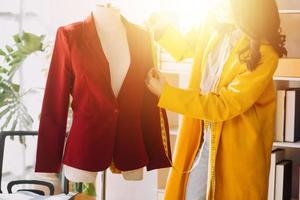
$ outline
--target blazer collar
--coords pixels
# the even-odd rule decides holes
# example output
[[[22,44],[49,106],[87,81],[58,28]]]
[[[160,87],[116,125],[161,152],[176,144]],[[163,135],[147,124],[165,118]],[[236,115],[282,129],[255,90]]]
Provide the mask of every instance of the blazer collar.
[[[95,24],[94,18],[92,12],[84,21],[84,33],[85,39],[90,40],[94,39],[96,37],[98,40],[98,36]],[[127,32],[127,35],[132,24],[126,20],[126,18],[121,15],[121,20],[124,25],[125,28]]]
[[[84,21],[83,31],[84,39],[96,54],[97,57],[101,57],[104,56],[104,60],[108,63],[108,62],[102,48],[101,42],[98,34],[97,31],[94,18],[92,12]],[[135,47],[133,46],[135,45],[134,38],[135,33],[134,26],[133,24],[129,22],[121,15],[121,20],[124,25],[127,37],[128,44],[130,55],[131,65],[132,63],[134,58],[135,57],[131,55],[134,54]]]
[[[111,82],[111,79],[110,74],[109,63],[104,53],[99,36],[97,32],[97,31],[94,19],[93,14],[91,14],[84,20],[83,25],[83,37],[88,46],[92,51],[95,57],[98,58],[99,63],[98,63],[104,77],[105,77],[106,81],[110,86]],[[130,55],[130,63],[128,71],[120,91],[121,92],[123,85],[127,83],[126,82],[128,75],[132,70],[132,68],[135,64],[136,60],[135,55],[136,48],[135,35],[136,30],[134,25],[126,20],[122,15],[121,17],[122,23],[123,23],[126,31],[128,44]]]

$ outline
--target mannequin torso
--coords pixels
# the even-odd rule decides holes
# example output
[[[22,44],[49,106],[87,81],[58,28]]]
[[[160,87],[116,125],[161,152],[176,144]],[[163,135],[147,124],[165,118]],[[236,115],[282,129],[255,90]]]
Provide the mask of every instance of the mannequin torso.
[[[93,12],[93,14],[95,25],[103,51],[109,64],[111,80],[111,84],[114,95],[117,97],[127,73],[130,63],[130,53],[127,38],[126,30],[122,22],[119,10],[115,8],[100,6],[96,6]],[[75,182],[94,183],[98,172],[92,172],[79,169],[67,165],[63,165],[65,175],[69,181]],[[124,178],[138,180],[136,179],[141,179],[143,171],[141,170],[137,171],[133,169],[133,172],[128,174],[129,172],[123,173]]]
[[[117,97],[126,75],[130,64],[130,55],[127,38],[126,30],[122,21],[121,20],[120,11],[115,8],[108,8],[97,5],[93,13],[95,24],[99,38],[101,42],[102,48],[109,64],[110,69],[111,81],[112,88],[115,95]]]

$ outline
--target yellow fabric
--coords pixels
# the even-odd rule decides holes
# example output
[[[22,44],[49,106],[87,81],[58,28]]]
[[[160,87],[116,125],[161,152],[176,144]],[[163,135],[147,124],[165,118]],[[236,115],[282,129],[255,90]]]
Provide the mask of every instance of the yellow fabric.
[[[120,174],[123,172],[117,168],[114,163],[115,162],[112,162],[109,168],[110,168],[111,172],[115,174]]]
[[[210,93],[206,95],[201,95],[200,87],[201,75],[205,61],[205,56],[211,50],[222,35],[206,33],[199,31],[198,36],[193,67],[190,80],[189,89],[185,90],[166,85],[159,101],[159,106],[184,115],[183,121],[179,133],[174,155],[174,167],[171,171],[166,188],[165,200],[184,200],[188,174],[181,172],[190,170],[201,140],[203,122],[213,122],[211,138],[212,144],[210,154],[208,191],[207,200],[267,200],[267,194],[269,167],[273,135],[276,97],[272,77],[278,62],[278,56],[271,46],[261,45],[261,51],[262,57],[256,70],[252,72],[247,70],[246,65],[239,62],[238,51],[250,43],[246,36],[241,39],[231,53],[225,66],[216,93]],[[187,47],[189,43],[179,33],[173,30],[166,32],[159,43],[179,61],[188,55],[184,50],[192,51]]]
[[[191,31],[184,37],[178,32],[174,26],[171,25],[166,28],[165,32],[159,41],[160,46],[165,47],[166,49],[172,56],[176,61],[179,61],[186,58],[190,58],[193,57],[195,51],[197,40],[198,33],[198,28],[195,28]],[[175,43],[171,43],[168,41],[176,41]]]

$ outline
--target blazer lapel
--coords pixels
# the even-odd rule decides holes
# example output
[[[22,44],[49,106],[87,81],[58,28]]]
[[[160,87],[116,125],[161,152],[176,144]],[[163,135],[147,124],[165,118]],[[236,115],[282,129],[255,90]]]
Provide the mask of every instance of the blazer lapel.
[[[128,44],[130,55],[130,64],[126,75],[123,83],[119,92],[119,95],[116,97],[113,92],[111,86],[111,81],[109,63],[104,53],[99,36],[98,35],[93,15],[92,14],[86,18],[84,22],[84,31],[85,41],[87,42],[87,46],[91,48],[92,52],[99,62],[99,67],[102,75],[105,79],[105,81],[110,89],[114,100],[118,99],[118,98],[124,87],[127,83],[129,78],[132,78],[132,74],[135,70],[133,68],[136,58],[136,49],[134,41],[134,32],[132,24],[127,21],[122,15],[121,19],[123,23],[126,30]]]
[[[99,36],[98,37],[97,31],[95,25],[94,19],[92,14],[86,18],[84,22],[84,40],[86,41],[87,45],[91,50],[92,53],[97,60],[98,65],[100,69],[102,76],[101,78],[104,77],[107,84],[111,84],[111,81],[109,68],[109,64],[105,55],[103,51]]]
[[[117,97],[116,97],[118,101],[121,94],[124,90],[124,89],[128,83],[128,79],[132,78],[132,75],[134,71],[135,62],[137,55],[135,55],[136,48],[132,39],[133,39],[133,34],[134,30],[132,30],[132,26],[131,25],[125,18],[126,17],[121,16],[121,19],[126,31],[128,45],[130,57],[130,62],[128,70],[124,79],[118,95]]]

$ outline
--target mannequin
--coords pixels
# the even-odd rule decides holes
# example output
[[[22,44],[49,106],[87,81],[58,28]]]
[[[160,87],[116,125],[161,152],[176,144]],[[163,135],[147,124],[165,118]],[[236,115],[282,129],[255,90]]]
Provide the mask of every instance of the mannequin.
[[[117,97],[127,73],[130,63],[130,53],[127,38],[126,30],[123,24],[121,18],[120,11],[119,9],[111,7],[109,3],[108,5],[96,5],[96,6],[92,13],[94,18],[95,26],[105,55],[110,67],[111,83],[112,89],[114,93],[115,97]],[[67,165],[63,165],[63,166],[67,179],[73,182],[95,183],[97,172],[92,172],[79,169]],[[141,180],[143,177],[143,168],[139,169],[125,172],[121,172],[125,180]]]

